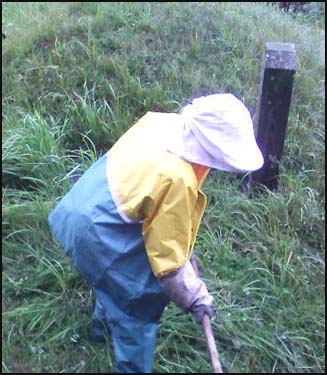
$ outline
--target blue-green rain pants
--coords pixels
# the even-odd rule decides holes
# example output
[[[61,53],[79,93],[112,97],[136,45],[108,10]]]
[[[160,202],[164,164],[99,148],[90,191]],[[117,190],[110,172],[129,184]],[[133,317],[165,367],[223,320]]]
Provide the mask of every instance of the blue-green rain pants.
[[[114,371],[118,373],[148,373],[152,371],[152,365],[158,321],[169,300],[160,287],[158,280],[153,274],[147,257],[141,230],[141,223],[127,224],[121,218],[112,199],[106,177],[106,167],[107,155],[104,155],[89,168],[73,186],[49,215],[49,222],[51,229],[76,268],[86,280],[95,293],[96,299],[104,307],[106,323],[110,330],[115,356],[115,366]]]

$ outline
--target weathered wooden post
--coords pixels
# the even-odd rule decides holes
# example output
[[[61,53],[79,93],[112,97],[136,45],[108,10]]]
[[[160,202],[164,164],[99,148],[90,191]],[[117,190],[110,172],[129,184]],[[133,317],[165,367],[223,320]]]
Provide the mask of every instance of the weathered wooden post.
[[[277,188],[279,171],[278,163],[282,155],[292,93],[294,75],[296,70],[296,54],[294,45],[290,43],[272,42],[266,42],[263,60],[259,97],[255,123],[255,133],[258,144],[263,154],[265,162],[263,167],[250,175],[250,188],[261,185],[265,185],[268,189],[273,190]]]

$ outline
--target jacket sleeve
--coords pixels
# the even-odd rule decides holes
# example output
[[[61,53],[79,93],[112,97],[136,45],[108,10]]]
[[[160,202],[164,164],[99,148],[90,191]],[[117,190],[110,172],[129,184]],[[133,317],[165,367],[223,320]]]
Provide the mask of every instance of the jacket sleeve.
[[[192,234],[192,213],[196,199],[191,189],[187,187],[182,178],[170,181],[157,197],[148,197],[144,200],[143,209],[145,218],[143,223],[142,232],[148,257],[152,270],[156,277],[161,277],[176,270],[186,263],[190,257]]]

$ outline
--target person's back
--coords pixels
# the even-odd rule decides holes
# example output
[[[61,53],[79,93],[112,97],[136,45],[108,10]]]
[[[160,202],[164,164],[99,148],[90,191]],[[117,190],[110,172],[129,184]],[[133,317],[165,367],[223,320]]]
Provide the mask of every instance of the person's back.
[[[119,211],[123,219],[127,222],[140,222],[151,216],[150,201],[153,196],[159,197],[166,189],[168,185],[181,178],[184,182],[185,186],[189,187],[196,201],[198,184],[192,166],[186,161],[173,154],[169,149],[180,139],[179,134],[182,130],[183,122],[179,114],[148,112],[118,140],[108,153],[107,168],[107,176],[109,185]]]

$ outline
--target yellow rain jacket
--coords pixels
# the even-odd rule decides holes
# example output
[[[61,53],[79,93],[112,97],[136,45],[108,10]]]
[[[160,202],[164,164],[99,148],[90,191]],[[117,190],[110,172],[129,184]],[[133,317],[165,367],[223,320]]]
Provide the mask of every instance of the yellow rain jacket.
[[[177,269],[190,259],[196,236],[207,201],[205,194],[200,190],[198,180],[192,164],[178,157],[167,150],[174,139],[177,127],[183,126],[180,114],[148,112],[118,140],[108,153],[107,165],[106,170],[109,187],[119,213],[126,223],[142,223],[142,232],[147,253],[152,270],[156,277],[161,277]]]

